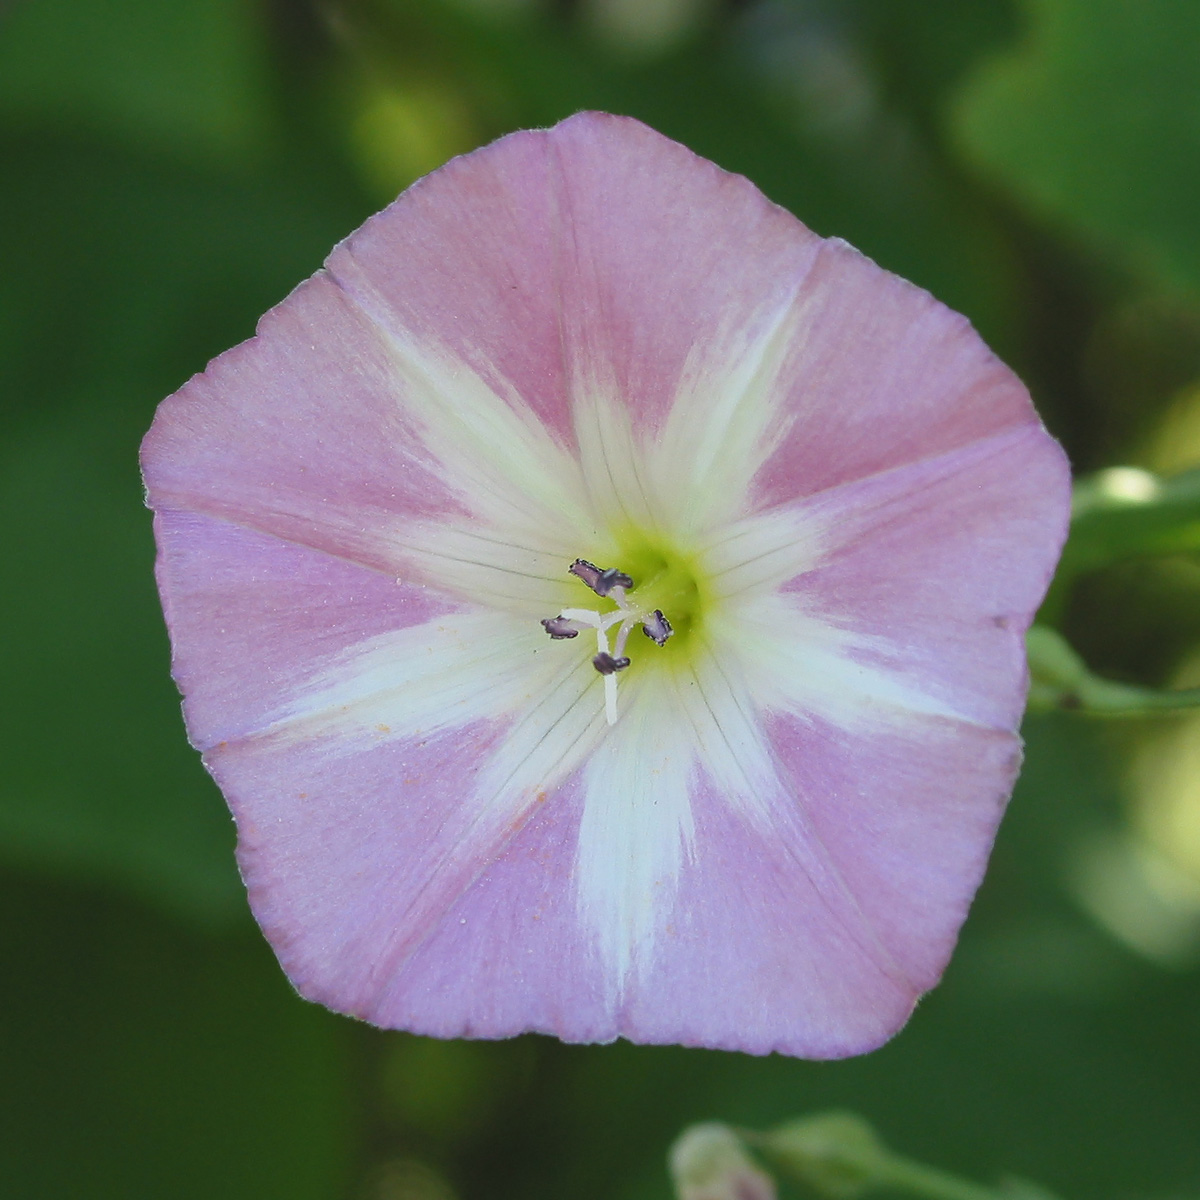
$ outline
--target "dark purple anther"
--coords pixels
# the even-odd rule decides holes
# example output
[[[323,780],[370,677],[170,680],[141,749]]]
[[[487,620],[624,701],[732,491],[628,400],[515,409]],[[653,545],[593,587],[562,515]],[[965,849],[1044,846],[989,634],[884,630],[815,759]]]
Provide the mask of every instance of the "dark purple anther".
[[[579,578],[598,595],[606,598],[614,587],[632,588],[633,582],[630,576],[613,568],[601,569],[586,560],[576,559],[569,568],[569,572]]]
[[[658,646],[662,647],[673,632],[672,626],[661,610],[656,610],[651,614],[643,618],[643,631],[645,635],[653,640]]]
[[[571,621],[561,616],[542,619],[541,622],[549,636],[554,640],[569,639],[578,636],[578,630]]]
[[[606,597],[616,586],[628,589],[632,588],[633,582],[630,576],[613,568],[609,568],[603,571],[593,588],[599,596]]]
[[[570,573],[581,579],[588,587],[594,589],[602,573],[601,569],[586,560],[578,557],[568,569]]]
[[[631,660],[627,657],[614,658],[610,653],[600,652],[592,660],[594,668],[602,675],[611,675],[628,667]]]

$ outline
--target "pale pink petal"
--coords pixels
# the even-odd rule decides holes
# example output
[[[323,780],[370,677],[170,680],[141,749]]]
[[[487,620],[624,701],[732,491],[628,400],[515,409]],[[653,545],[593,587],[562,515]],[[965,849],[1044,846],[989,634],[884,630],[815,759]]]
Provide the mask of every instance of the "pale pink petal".
[[[174,674],[183,694],[191,739],[200,750],[247,735],[268,725],[284,698],[292,695],[310,679],[320,663],[329,661],[374,635],[419,623],[451,608],[446,599],[418,586],[398,583],[394,577],[211,515],[160,508],[155,521],[160,550],[157,571],[175,647]]]
[[[406,987],[408,961],[443,933],[461,899],[506,862],[528,870],[532,865],[511,846],[534,813],[562,810],[556,776],[569,776],[572,765],[537,757],[551,744],[544,733],[564,718],[576,722],[583,758],[603,723],[599,706],[581,702],[593,679],[564,671],[557,686],[547,689],[542,709],[509,722],[483,721],[401,740],[384,733],[311,738],[272,733],[217,745],[205,759],[238,817],[240,864],[256,916],[297,988],[308,997],[379,1023],[411,1026],[405,1014],[420,1012],[425,1022],[427,997]],[[459,962],[458,1002],[440,1018],[468,1023],[482,1036],[498,1036],[531,1027],[536,1013],[528,1005],[501,1027],[490,1023],[491,1001],[471,989],[476,964]],[[531,758],[530,777],[546,779],[546,791],[512,778]],[[573,1014],[565,1019],[560,1032],[589,1036]],[[587,994],[599,983],[595,967],[589,979],[570,982]],[[548,968],[564,972],[581,952]],[[536,881],[527,890],[525,904],[537,904]],[[571,907],[564,893],[554,903]]]
[[[621,398],[639,425],[654,427],[664,422],[695,348],[725,344],[730,333],[764,322],[791,297],[816,256],[820,241],[750,185],[632,119],[585,112],[546,131],[518,132],[467,158],[458,159],[419,183],[343,243],[328,260],[329,271],[382,327],[400,337],[440,343],[502,389],[510,383],[566,445],[576,439],[572,392],[597,383]]]
[[[417,426],[397,401],[399,387],[394,360],[376,330],[328,277],[316,276],[260,320],[258,336],[221,356],[162,405],[142,448],[143,467],[152,506],[225,516],[237,523],[395,573],[398,560],[386,536],[399,514],[432,515],[459,510],[457,498],[420,442]]]
[[[611,989],[591,940],[581,930],[572,884],[583,798],[578,775],[537,807],[501,855],[490,860],[411,955],[396,967],[366,1017],[379,1024],[442,1037],[504,1037],[531,1030],[549,1033],[568,1041],[609,1041],[621,1034],[620,1021],[607,1002]]]
[[[817,566],[786,585],[806,606],[834,617],[842,628],[868,635],[876,649],[861,656],[914,681],[969,720],[995,729],[1014,730],[1023,712],[1026,686],[1024,634],[1051,578],[1066,524],[1071,480],[1064,456],[1033,422],[973,445],[822,493],[804,507],[829,532],[825,552]]]
[[[695,792],[697,856],[665,915],[652,966],[636,973],[616,1007],[602,957],[580,927],[572,892],[582,798],[576,782],[561,788],[481,853],[458,854],[456,801],[470,786],[469,758],[482,750],[474,731],[424,747],[382,748],[323,771],[224,751],[213,759],[218,780],[243,813],[240,856],[255,912],[302,993],[380,1024],[441,1036],[506,1036],[533,1029],[576,1041],[628,1038],[830,1058],[872,1049],[902,1025],[919,994],[937,980],[975,887],[1019,757],[1012,736],[932,727],[923,736],[928,761],[915,764],[911,739],[845,738],[837,731],[779,723],[772,732],[803,812],[778,809],[772,833],[750,827],[710,785]],[[873,771],[873,791],[855,790],[864,767]],[[263,799],[263,770],[275,799]]]
[[[677,1042],[762,1053],[773,1051],[823,1058],[867,1051],[885,1040],[908,1016],[920,990],[889,958],[841,892],[831,897],[822,891],[779,838],[750,829],[719,794],[704,786],[694,794],[698,862],[685,873],[656,940],[655,961],[632,976],[618,1005],[608,1002],[613,990],[594,942],[581,933],[571,893],[582,798],[574,783],[539,808],[502,855],[485,869],[392,977],[367,1017],[382,1024],[440,1036],[504,1036],[533,1028],[572,1041],[608,1040],[620,1036],[641,1042]]]
[[[329,754],[319,743],[264,740],[217,746],[206,761],[238,817],[238,855],[253,911],[294,984],[306,996],[342,1011],[377,1020],[395,972],[438,928],[454,901],[504,848],[505,838],[491,826],[470,837],[470,814],[463,797],[471,795],[479,760],[496,744],[498,727],[481,724],[428,739],[380,742],[372,748],[356,747],[353,754]],[[509,821],[519,830],[524,813],[514,806]]]
[[[851,732],[820,720],[779,717],[771,721],[771,737],[788,790],[802,802],[807,834],[818,841],[854,898],[865,922],[908,981],[915,997],[938,982],[985,867],[991,843],[1021,761],[1020,741],[1014,734],[926,716],[898,728]]]
[[[352,763],[353,782],[372,802],[296,814],[296,805],[278,804],[268,838],[243,840],[242,858],[257,913],[278,946],[310,941],[309,926],[335,931],[327,951],[336,961],[280,952],[301,991],[378,1022],[442,1036],[502,1036],[533,1028],[573,1040],[634,1039],[830,1057],[872,1049],[903,1023],[920,993],[937,981],[980,875],[1020,755],[1014,736],[926,718],[915,731],[848,735],[838,728],[781,718],[769,730],[786,786],[766,798],[768,825],[731,807],[728,789],[708,782],[693,791],[695,856],[659,914],[653,956],[625,981],[618,1001],[602,947],[579,925],[574,899],[582,793],[576,780],[560,789],[475,863],[446,873],[431,904],[420,852],[400,849],[399,829],[440,840],[395,798],[401,792],[382,764]],[[429,768],[452,791],[470,786],[443,758]],[[341,840],[372,849],[342,855]],[[326,854],[317,879],[307,863]],[[346,782],[339,778],[323,785],[337,795]]]
[[[767,507],[908,463],[930,458],[1022,424],[1040,428],[1023,385],[985,346],[966,319],[943,306],[921,289],[883,270],[843,242],[825,241],[799,295],[794,316],[797,333],[777,381],[787,416],[787,434],[755,480],[756,505]]]

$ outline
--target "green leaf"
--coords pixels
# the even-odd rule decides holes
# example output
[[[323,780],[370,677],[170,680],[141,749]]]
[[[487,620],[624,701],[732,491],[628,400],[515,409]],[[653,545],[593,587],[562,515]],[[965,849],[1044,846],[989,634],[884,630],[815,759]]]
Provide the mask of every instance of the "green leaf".
[[[1200,290],[1200,73],[1196,63],[1200,40],[1200,4],[1186,0],[1025,0],[1029,32],[1017,50],[979,70],[961,95],[955,116],[955,131],[967,154],[1029,207],[1072,232],[1116,250],[1129,264],[1168,286]]]
[[[1100,472],[1076,485],[1073,518],[1060,569],[1065,577],[1128,559],[1200,551],[1200,469],[1188,471],[1165,480],[1138,468],[1115,468]]]

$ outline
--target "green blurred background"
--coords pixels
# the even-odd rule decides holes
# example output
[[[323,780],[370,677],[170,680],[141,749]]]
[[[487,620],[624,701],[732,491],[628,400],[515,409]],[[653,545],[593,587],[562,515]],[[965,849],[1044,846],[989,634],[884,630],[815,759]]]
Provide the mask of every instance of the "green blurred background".
[[[965,313],[1023,377],[1080,472],[1127,463],[1169,473],[1200,463],[1200,4],[1190,0],[75,0],[0,0],[0,926],[0,1196],[418,1200],[668,1197],[664,1151],[685,1123],[712,1117],[757,1126],[835,1104],[862,1111],[902,1151],[983,1180],[1014,1172],[1074,1197],[1200,1197],[1200,728],[1191,717],[1099,724],[1074,715],[1030,718],[1027,766],[949,975],[890,1046],[863,1059],[825,1065],[674,1048],[568,1047],[533,1036],[502,1044],[442,1043],[371,1030],[297,1000],[250,920],[231,858],[232,828],[222,801],[184,740],[151,573],[153,550],[135,450],[159,399],[252,329],[258,315],[319,266],[330,246],[420,174],[515,127],[549,124],[585,106],[632,114],[754,182],[822,234],[840,235]],[[1078,580],[1055,617],[1096,670],[1145,685],[1200,682],[1200,555],[1129,560]]]

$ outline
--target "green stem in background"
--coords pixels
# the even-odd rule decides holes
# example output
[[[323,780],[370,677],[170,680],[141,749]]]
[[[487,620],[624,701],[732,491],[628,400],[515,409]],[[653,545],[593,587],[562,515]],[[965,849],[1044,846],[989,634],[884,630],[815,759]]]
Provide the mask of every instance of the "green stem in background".
[[[1109,681],[1091,673],[1084,662],[1059,633],[1046,626],[1036,625],[1029,630],[1026,640],[1031,680],[1028,708],[1032,712],[1060,710],[1076,711],[1088,715],[1107,717],[1146,716],[1170,711],[1200,707],[1200,688],[1164,691]]]
[[[1134,466],[1105,469],[1079,481],[1074,487],[1070,538],[1064,552],[1062,565],[1068,575],[1128,559],[1200,550],[1200,467],[1166,479]]]
[[[852,1113],[832,1112],[793,1120],[765,1133],[739,1131],[744,1141],[781,1175],[830,1200],[851,1200],[874,1189],[900,1192],[927,1200],[1055,1200],[1052,1194],[1038,1185],[1012,1179],[993,1189],[892,1153],[864,1119]]]
[[[1082,659],[1052,627],[1060,622],[1071,587],[1078,575],[1133,559],[1173,554],[1200,553],[1200,468],[1165,479],[1136,467],[1114,467],[1077,481],[1074,489],[1070,531],[1054,581],[1035,625],[1026,636],[1031,680],[1028,708],[1032,711],[1070,710],[1101,717],[1132,717],[1200,707],[1200,689],[1166,691],[1109,681],[1091,673]]]
[[[1134,559],[1200,551],[1200,468],[1165,479],[1136,467],[1116,467],[1097,472],[1076,482],[1073,495],[1071,527],[1061,560],[1040,617],[1055,624],[1061,616],[1072,584],[1080,574]]]

